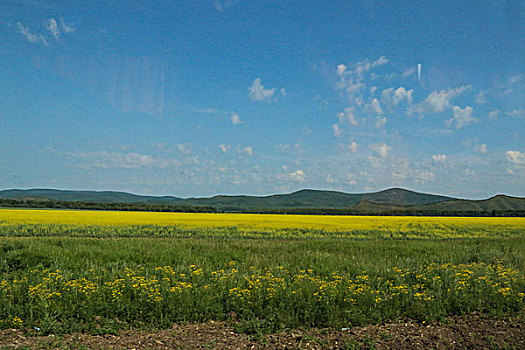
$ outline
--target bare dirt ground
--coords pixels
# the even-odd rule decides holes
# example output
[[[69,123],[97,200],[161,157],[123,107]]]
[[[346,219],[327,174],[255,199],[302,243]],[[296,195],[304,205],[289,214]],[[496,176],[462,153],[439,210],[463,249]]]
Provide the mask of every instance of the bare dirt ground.
[[[123,331],[117,335],[93,335],[83,334],[38,336],[17,330],[8,330],[0,331],[0,349],[134,349],[149,349],[153,350],[168,349],[410,349],[525,349],[525,326],[523,318],[492,319],[476,314],[450,318],[446,322],[418,323],[410,321],[403,323],[391,323],[352,328],[347,330],[296,330],[256,337],[238,333],[227,323],[211,322],[198,324],[174,325],[171,329],[155,331],[145,331],[139,330]]]

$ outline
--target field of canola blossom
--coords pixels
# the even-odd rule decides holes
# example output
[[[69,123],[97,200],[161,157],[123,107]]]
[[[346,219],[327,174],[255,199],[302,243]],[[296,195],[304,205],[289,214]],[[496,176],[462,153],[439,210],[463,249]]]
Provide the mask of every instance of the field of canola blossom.
[[[131,327],[168,327],[175,322],[218,320],[234,321],[240,331],[254,332],[303,327],[344,327],[409,318],[423,322],[476,311],[493,315],[514,315],[522,313],[525,307],[524,236],[525,221],[521,218],[447,218],[291,216],[277,215],[140,213],[37,210],[0,210],[0,328],[39,329],[42,333],[80,332],[105,333]]]
[[[358,216],[288,215],[254,214],[215,214],[97,211],[44,210],[0,209],[0,236],[112,236],[137,237],[211,236],[285,238],[344,237],[357,238],[431,238],[516,237],[525,235],[525,218],[485,217],[414,217]]]

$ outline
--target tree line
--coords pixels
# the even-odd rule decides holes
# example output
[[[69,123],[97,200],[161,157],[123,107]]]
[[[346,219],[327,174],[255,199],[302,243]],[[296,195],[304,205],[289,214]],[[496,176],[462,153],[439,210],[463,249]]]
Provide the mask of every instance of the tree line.
[[[347,208],[262,208],[238,207],[188,206],[184,206],[169,204],[131,203],[112,203],[71,201],[10,199],[0,199],[0,207],[13,208],[58,209],[96,210],[135,211],[160,212],[203,213],[246,213],[269,214],[318,215],[361,215],[384,216],[455,216],[478,217],[525,217],[525,210],[492,210],[488,211],[478,210],[425,210],[412,208],[408,207],[400,209],[387,209],[379,211],[366,211]]]

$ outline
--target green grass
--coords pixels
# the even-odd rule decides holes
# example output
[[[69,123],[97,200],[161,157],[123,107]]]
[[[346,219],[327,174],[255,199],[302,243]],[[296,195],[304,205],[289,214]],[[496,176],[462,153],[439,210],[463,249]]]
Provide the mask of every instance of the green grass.
[[[38,266],[53,269],[64,269],[82,271],[90,268],[109,267],[121,268],[143,266],[152,268],[165,265],[178,266],[188,266],[194,264],[209,269],[221,268],[230,261],[237,261],[242,268],[253,266],[260,269],[282,266],[297,270],[308,268],[314,268],[321,273],[330,273],[334,271],[342,271],[354,273],[364,270],[371,272],[380,272],[393,266],[412,267],[428,263],[449,263],[457,264],[475,262],[493,263],[498,260],[511,267],[522,270],[525,266],[525,238],[491,239],[411,240],[330,240],[313,239],[299,240],[204,238],[106,238],[36,237],[2,237],[0,241],[0,273],[11,273]]]
[[[381,322],[409,317],[420,320],[441,319],[448,315],[478,311],[499,315],[520,313],[525,304],[521,293],[525,292],[525,238],[424,239],[420,240],[373,239],[250,239],[219,237],[197,238],[121,238],[51,237],[0,237],[0,281],[6,281],[0,289],[0,327],[39,328],[45,333],[84,331],[95,333],[110,333],[122,328],[135,327],[167,327],[174,322],[204,321],[209,319],[235,321],[239,332],[256,333],[302,327],[337,327]],[[80,291],[82,278],[94,284],[95,292],[88,295]],[[399,286],[406,286],[407,293],[395,293]],[[181,291],[169,292],[173,286],[179,286]],[[182,283],[190,283],[192,288],[184,288]],[[76,286],[67,290],[66,282]],[[141,280],[144,286],[133,287]],[[361,287],[362,293],[354,292]]]

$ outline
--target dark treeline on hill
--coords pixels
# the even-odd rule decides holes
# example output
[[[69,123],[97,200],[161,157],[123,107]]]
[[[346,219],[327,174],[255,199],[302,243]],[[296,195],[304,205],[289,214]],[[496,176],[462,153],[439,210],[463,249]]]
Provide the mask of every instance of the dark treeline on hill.
[[[224,207],[219,208],[208,206],[181,206],[165,204],[130,203],[111,203],[58,201],[52,200],[44,201],[40,200],[14,199],[0,199],[0,207],[13,208],[58,209],[133,211],[164,212],[195,213],[244,213],[267,214],[312,215],[359,215],[382,216],[459,216],[482,217],[525,217],[525,210],[449,210],[441,210],[423,209],[415,207],[386,208],[382,210],[377,210],[369,211],[365,209],[339,208],[262,208],[258,209],[252,208]]]

